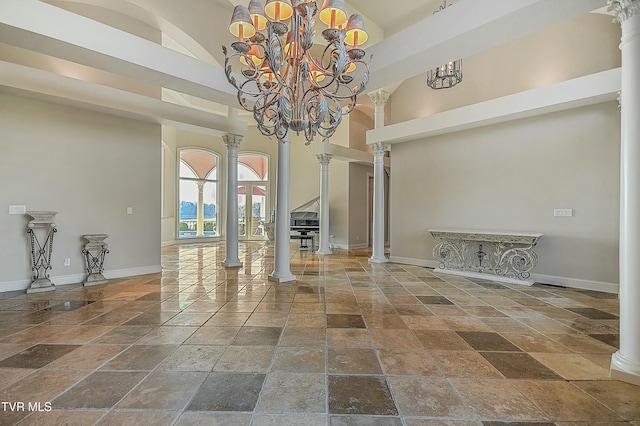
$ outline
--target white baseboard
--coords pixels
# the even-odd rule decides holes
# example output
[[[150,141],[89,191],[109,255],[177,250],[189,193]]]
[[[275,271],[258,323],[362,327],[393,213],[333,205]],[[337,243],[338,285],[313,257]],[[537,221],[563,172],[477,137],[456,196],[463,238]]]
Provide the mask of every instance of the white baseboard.
[[[122,278],[124,277],[144,275],[149,274],[158,273],[162,272],[162,265],[150,265],[150,266],[122,269],[115,270],[105,271],[103,275],[108,279]]]
[[[17,281],[12,281],[0,282],[0,292],[7,292],[25,290],[28,288],[31,282],[30,280],[19,280]]]
[[[57,286],[67,285],[74,284],[82,283],[87,275],[83,274],[70,274],[72,275],[55,276],[51,276],[50,279],[53,284]]]
[[[369,248],[368,244],[364,243],[360,244],[351,244],[349,245],[345,244],[341,244],[333,243],[329,246],[333,249],[354,250],[360,250]]]
[[[618,294],[619,290],[619,285],[620,284],[580,279],[576,278],[552,276],[553,275],[537,274],[532,274],[532,278],[538,283],[543,284],[549,284],[559,286],[605,292]]]
[[[433,271],[435,273],[448,274],[460,276],[464,277],[475,278],[484,280],[488,279],[493,281],[529,286],[533,285],[535,282],[532,278],[525,280],[494,275],[490,273],[483,273],[468,271],[462,271],[438,268]]]
[[[390,256],[389,259],[390,262],[420,266],[434,268],[438,267],[438,262],[434,261],[427,260],[402,257],[394,256]]]
[[[532,274],[531,278],[537,283],[573,288],[598,291],[617,294],[620,286],[616,283],[612,283],[589,280],[568,277],[564,277],[542,274]],[[431,260],[408,258],[405,257],[391,256],[389,260],[396,263],[428,267],[436,269],[440,262]],[[491,274],[486,274],[487,279],[491,278]]]
[[[363,243],[359,244],[351,244],[347,247],[351,250],[359,250],[366,249],[369,247],[366,243]]]
[[[162,268],[161,265],[151,265],[153,266],[139,267],[105,271],[103,275],[108,279],[113,279],[125,277],[143,275],[162,272]],[[86,276],[85,274],[70,274],[72,275],[54,276],[50,277],[51,282],[56,286],[60,286],[74,284],[78,284],[83,282]],[[0,292],[5,292],[25,290],[29,288],[32,280],[25,280],[0,282]]]

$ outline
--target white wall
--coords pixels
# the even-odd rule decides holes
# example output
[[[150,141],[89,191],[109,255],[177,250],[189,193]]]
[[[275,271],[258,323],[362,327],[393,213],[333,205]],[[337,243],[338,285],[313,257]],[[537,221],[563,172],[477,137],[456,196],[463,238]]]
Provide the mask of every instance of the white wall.
[[[8,215],[8,205],[26,205],[28,210],[51,210],[57,212],[51,278],[54,284],[81,283],[85,272],[81,251],[85,242],[80,235],[92,233],[106,233],[109,250],[104,264],[106,277],[126,276],[160,271],[160,126],[86,111],[0,93],[0,197],[1,201],[0,218],[0,291],[26,289],[31,281],[30,258],[26,234],[28,219],[25,215]],[[63,258],[71,258],[70,267],[63,267]],[[127,215],[126,207],[133,207],[133,215]]]
[[[435,243],[426,230],[432,228],[461,228],[530,231],[544,234],[537,248],[539,263],[533,272],[543,276],[543,282],[590,287],[618,283],[618,251],[620,120],[616,101],[597,105],[394,145],[391,158],[392,166],[391,258],[412,259],[417,263],[433,261],[432,250]],[[555,208],[572,208],[574,217],[552,217]]]

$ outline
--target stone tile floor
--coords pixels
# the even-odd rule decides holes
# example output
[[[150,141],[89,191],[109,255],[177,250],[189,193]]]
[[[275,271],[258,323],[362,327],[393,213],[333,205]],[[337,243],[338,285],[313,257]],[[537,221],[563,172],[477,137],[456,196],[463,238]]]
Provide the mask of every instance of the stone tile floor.
[[[541,285],[530,287],[435,274],[426,268],[396,264],[369,265],[367,252],[342,251],[323,257],[300,251],[292,244],[292,271],[299,280],[279,285],[266,281],[272,269],[272,247],[261,243],[240,244],[242,269],[226,269],[220,265],[225,255],[223,243],[172,246],[162,249],[163,273],[117,280],[98,287],[64,286],[51,293],[0,297],[0,424],[42,425],[410,425],[640,425],[640,388],[609,379],[609,361],[618,343],[618,301],[616,295]]]

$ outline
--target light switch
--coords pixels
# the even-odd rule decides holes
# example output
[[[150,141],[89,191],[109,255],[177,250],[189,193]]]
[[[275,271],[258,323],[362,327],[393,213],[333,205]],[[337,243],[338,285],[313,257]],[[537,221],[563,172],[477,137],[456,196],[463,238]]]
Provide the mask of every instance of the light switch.
[[[131,207],[127,207],[127,214],[131,215],[132,213],[133,215],[133,208]]]

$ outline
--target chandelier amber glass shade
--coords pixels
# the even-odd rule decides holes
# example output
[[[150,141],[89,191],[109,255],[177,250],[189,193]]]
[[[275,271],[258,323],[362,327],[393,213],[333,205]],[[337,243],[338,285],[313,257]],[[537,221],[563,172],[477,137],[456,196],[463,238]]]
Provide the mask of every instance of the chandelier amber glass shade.
[[[250,13],[251,21],[254,26],[256,31],[261,31],[265,29],[268,21],[266,15],[264,6],[261,0],[251,0],[248,7],[249,13]]]
[[[293,9],[290,0],[267,0],[264,8],[266,14],[271,20],[278,21],[286,21],[291,17],[293,13]]]
[[[309,144],[317,135],[325,139],[332,136],[342,121],[343,116],[352,111],[356,104],[357,96],[365,90],[369,80],[369,68],[364,60],[365,52],[361,47],[368,37],[362,17],[356,14],[347,20],[343,0],[325,0],[319,11],[316,2],[311,0],[294,0],[292,7],[290,0],[267,0],[262,11],[258,0],[251,0],[249,8],[244,8],[246,15],[234,12],[230,31],[240,40],[232,43],[230,53],[224,46],[225,62],[225,73],[229,82],[237,89],[239,103],[245,109],[252,112],[258,128],[264,135],[283,139],[290,130],[303,135]],[[327,27],[321,31],[324,41],[311,51],[316,42],[315,30],[316,16],[321,21],[328,21]],[[262,31],[260,24],[263,20],[267,23]],[[252,37],[245,36],[253,31]]]
[[[332,28],[336,28],[346,23],[348,18],[343,0],[325,0],[319,15],[320,20],[326,25]]]
[[[346,28],[345,43],[351,46],[356,47],[360,45],[365,43],[368,39],[368,35],[365,29],[364,21],[362,16],[358,14],[354,14],[348,20]]]
[[[252,23],[250,15],[247,6],[237,5],[239,6],[235,6],[231,22],[229,28],[230,32],[236,37],[240,39],[250,38],[256,33],[255,28]]]

